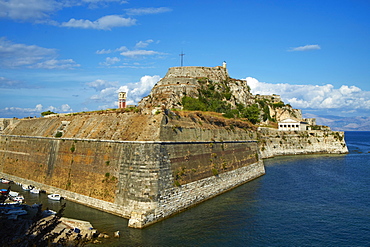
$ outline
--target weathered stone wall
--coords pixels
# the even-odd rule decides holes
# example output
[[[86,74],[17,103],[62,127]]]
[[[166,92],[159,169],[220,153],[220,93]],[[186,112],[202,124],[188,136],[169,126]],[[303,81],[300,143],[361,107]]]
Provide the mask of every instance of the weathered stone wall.
[[[196,123],[187,117],[178,117],[171,119],[162,114],[147,115],[133,114],[97,114],[57,117],[42,119],[23,120],[6,130],[6,134],[0,136],[0,171],[3,176],[25,184],[32,184],[51,193],[59,193],[68,199],[131,219],[130,227],[143,227],[254,178],[264,174],[263,164],[259,161],[257,143],[252,132],[236,127],[225,129],[225,125],[233,122],[223,122],[214,117],[206,118],[197,117]],[[126,128],[117,131],[117,126],[125,126],[130,124],[140,128],[140,133],[135,134],[133,130]],[[53,137],[58,130],[64,134],[59,138]],[[158,139],[154,141],[133,141],[137,139],[151,139]],[[183,200],[181,195],[186,192],[187,196]],[[134,140],[124,141],[125,138]],[[195,191],[194,195],[188,191]]]
[[[182,191],[179,188],[187,184],[208,179],[207,185],[212,189],[211,183],[220,181],[209,178],[221,176],[229,176],[224,174],[240,174],[236,171],[258,163],[261,167],[255,175],[253,168],[250,173],[242,175],[251,179],[263,174],[263,164],[258,162],[256,142],[200,142],[196,143],[188,142],[163,142],[139,141],[133,142],[72,139],[62,139],[42,137],[12,136],[6,135],[0,137],[0,171],[3,176],[22,183],[32,184],[51,193],[60,193],[66,198],[128,218],[133,218],[131,227],[142,227],[153,222],[146,217],[154,217],[153,220],[157,221],[203,200],[236,186],[246,180],[234,178],[233,182],[229,181],[224,184],[217,184],[218,188],[214,193],[198,190],[196,194],[188,196],[183,203],[180,198],[176,197],[169,198],[167,191]],[[139,211],[143,220],[140,224],[135,216]],[[163,200],[171,202],[172,206],[165,207]]]
[[[51,193],[59,193],[68,199],[128,218],[130,226],[140,228],[162,219],[264,174],[264,168],[258,152],[265,158],[280,155],[303,153],[341,153],[347,151],[342,132],[321,131],[293,132],[285,132],[263,128],[257,133],[255,127],[246,122],[221,118],[215,113],[185,112],[158,114],[115,113],[67,116],[42,119],[22,120],[8,127],[0,137],[0,175],[22,183],[32,184]],[[59,138],[53,137],[58,130],[64,134]]]
[[[154,210],[150,210],[143,212],[139,210],[132,212],[128,225],[136,228],[141,228],[146,225],[152,224],[159,220],[167,217],[203,201],[218,195],[244,183],[254,179],[266,173],[262,161],[259,162],[228,172],[209,177],[186,184],[182,186],[174,187],[161,191],[159,195],[158,205]]]
[[[282,155],[308,154],[321,153],[329,153],[336,154],[349,153],[344,138],[344,132],[334,131],[322,131],[318,130],[302,131],[281,131],[264,128],[259,131],[259,147],[262,158],[267,158]]]
[[[228,79],[229,77],[228,73],[226,69],[220,66],[214,67],[204,67],[190,66],[187,66],[183,67],[172,67],[170,68],[165,76],[167,78],[177,78],[181,77],[188,78],[197,78],[204,77],[214,81],[220,81]]]

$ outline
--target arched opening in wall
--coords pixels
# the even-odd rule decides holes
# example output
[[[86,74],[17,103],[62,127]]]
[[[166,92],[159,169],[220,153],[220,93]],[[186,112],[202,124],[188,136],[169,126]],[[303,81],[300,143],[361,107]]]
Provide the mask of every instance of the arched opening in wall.
[[[177,82],[177,84],[180,84],[180,82]]]

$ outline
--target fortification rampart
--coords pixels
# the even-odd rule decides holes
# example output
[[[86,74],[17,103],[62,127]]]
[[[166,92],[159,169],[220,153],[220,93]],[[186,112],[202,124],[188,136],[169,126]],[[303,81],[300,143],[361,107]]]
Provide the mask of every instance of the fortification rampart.
[[[240,140],[230,140],[230,131],[204,120],[201,124],[197,121],[198,128],[191,127],[192,120],[183,117],[183,132],[180,134],[177,124],[181,124],[181,118],[174,121],[161,114],[150,116],[135,115],[129,116],[115,116],[123,121],[118,123],[109,121],[111,116],[95,114],[88,117],[81,116],[26,120],[13,126],[0,136],[0,169],[1,175],[22,183],[32,184],[51,193],[59,193],[68,199],[128,218],[130,226],[140,228],[164,218],[264,174],[263,164],[258,157],[257,141],[251,139],[246,130],[235,127],[234,131]],[[142,125],[140,134],[128,136],[134,139],[148,139],[143,133],[153,129],[159,129],[159,135],[155,130],[152,137],[157,141],[112,140],[112,136],[118,139],[123,135],[112,126],[124,126],[129,123],[136,125]],[[95,139],[86,137],[99,136],[111,136],[110,139]],[[59,131],[63,131],[63,136],[58,138],[52,136]],[[204,134],[195,141],[190,139],[202,132]],[[21,134],[27,131],[35,136]],[[168,140],[162,142],[161,138]]]
[[[308,154],[323,153],[340,154],[349,153],[344,138],[344,132],[334,131],[327,130],[327,131],[316,130],[300,131],[282,131],[265,128],[261,128],[259,131],[259,148],[262,158],[268,158],[276,156],[285,155]]]
[[[185,67],[172,67],[170,68],[165,76],[167,78],[182,78],[180,77],[187,78],[207,78],[214,81],[222,81],[228,79],[229,77],[228,73],[226,69],[220,66],[214,67],[203,67],[191,66],[187,66]]]

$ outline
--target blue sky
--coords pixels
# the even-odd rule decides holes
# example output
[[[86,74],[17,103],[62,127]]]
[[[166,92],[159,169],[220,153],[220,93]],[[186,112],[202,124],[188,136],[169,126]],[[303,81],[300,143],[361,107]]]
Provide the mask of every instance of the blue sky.
[[[306,116],[332,115],[339,116],[370,116],[370,2],[366,0],[274,1],[263,0],[199,1],[160,1],[84,0],[0,0],[0,117],[16,117],[39,116],[42,111],[51,110],[57,112],[76,112],[112,108],[117,107],[117,92],[123,90],[128,91],[128,104],[134,104],[149,93],[153,85],[166,74],[168,68],[180,65],[180,52],[185,53],[184,66],[219,66],[226,60],[230,76],[239,79],[246,79],[255,94],[279,94],[285,102],[303,111]]]

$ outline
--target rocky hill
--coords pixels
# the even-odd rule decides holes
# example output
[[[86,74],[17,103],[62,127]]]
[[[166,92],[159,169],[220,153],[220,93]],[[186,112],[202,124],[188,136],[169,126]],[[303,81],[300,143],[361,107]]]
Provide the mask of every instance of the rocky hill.
[[[174,67],[169,69],[167,73],[153,88],[150,94],[139,102],[139,108],[146,109],[156,107],[160,107],[166,109],[180,109],[200,111],[209,111],[221,113],[226,117],[231,118],[241,118],[248,119],[253,123],[265,123],[276,122],[286,118],[302,119],[302,115],[300,109],[294,109],[289,105],[283,103],[279,95],[254,95],[250,92],[250,88],[244,80],[230,78],[226,68],[221,66],[214,67]]]

